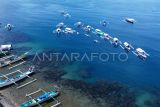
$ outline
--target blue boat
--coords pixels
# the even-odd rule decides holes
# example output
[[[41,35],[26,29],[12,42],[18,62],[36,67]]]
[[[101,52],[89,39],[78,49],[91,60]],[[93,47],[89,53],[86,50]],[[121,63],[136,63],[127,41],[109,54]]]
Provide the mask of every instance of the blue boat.
[[[45,92],[43,95],[41,95],[36,98],[29,101],[25,102],[18,107],[31,107],[36,106],[46,101],[59,95],[60,95],[60,92],[58,91],[53,91],[49,92]]]

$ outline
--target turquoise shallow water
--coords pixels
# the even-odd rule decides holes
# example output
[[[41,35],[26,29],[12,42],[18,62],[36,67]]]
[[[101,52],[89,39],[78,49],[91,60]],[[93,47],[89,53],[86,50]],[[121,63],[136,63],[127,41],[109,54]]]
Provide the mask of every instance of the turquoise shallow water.
[[[45,49],[56,49],[69,52],[120,52],[124,52],[120,48],[116,49],[108,43],[106,43],[100,40],[102,42],[99,44],[95,44],[92,42],[92,38],[87,38],[82,35],[77,36],[68,38],[66,37],[56,37],[52,32],[55,27],[55,25],[61,21],[63,21],[69,26],[74,27],[73,24],[77,21],[81,21],[85,23],[101,29],[105,31],[114,36],[119,37],[123,41],[128,41],[132,43],[136,47],[141,47],[145,49],[151,56],[146,61],[142,61],[135,57],[134,55],[130,54],[127,62],[114,61],[110,61],[105,63],[97,61],[93,62],[87,62],[73,63],[68,67],[64,67],[64,71],[69,72],[64,78],[79,79],[78,75],[76,78],[75,75],[79,73],[79,69],[85,70],[90,68],[92,71],[92,79],[86,81],[92,81],[102,79],[121,82],[128,85],[136,86],[160,86],[160,66],[159,55],[160,51],[158,47],[160,44],[159,30],[160,28],[160,12],[159,8],[160,4],[160,1],[156,0],[136,0],[132,1],[124,0],[119,0],[115,1],[111,0],[92,0],[88,1],[84,0],[36,0],[11,0],[3,1],[5,0],[0,0],[0,22],[3,24],[11,23],[16,26],[13,32],[22,32],[31,39],[25,43],[16,44],[19,46],[24,46],[33,47],[34,51],[41,51]],[[122,21],[126,16],[135,18],[138,22],[136,24],[132,25],[125,23]],[[63,10],[67,10],[72,15],[71,19],[65,20],[59,13]],[[109,25],[105,28],[100,25],[99,22],[104,19],[106,19],[109,21]],[[3,28],[0,28],[1,32],[4,33],[5,32]],[[72,68],[73,65],[73,70],[67,70]]]

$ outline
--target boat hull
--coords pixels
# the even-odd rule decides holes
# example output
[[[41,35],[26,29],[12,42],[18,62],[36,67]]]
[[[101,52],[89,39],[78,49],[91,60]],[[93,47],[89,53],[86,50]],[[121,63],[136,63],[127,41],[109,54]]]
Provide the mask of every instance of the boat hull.
[[[33,106],[36,106],[48,100],[50,100],[51,98],[53,98],[57,96],[60,94],[60,92],[54,92],[56,94],[50,95],[50,96],[40,101],[36,102],[35,100],[33,101],[32,99],[31,101],[28,101],[22,104],[19,107],[33,107]],[[28,102],[32,103],[32,104],[28,104]],[[27,104],[28,104],[28,105]]]
[[[35,72],[33,71],[29,72],[28,70],[27,72],[20,77],[21,78],[16,78],[11,80],[7,80],[7,82],[5,83],[0,84],[0,88],[1,88],[14,84],[14,82],[17,82],[26,78],[27,78],[27,76],[32,74],[33,73]]]
[[[0,68],[6,67],[7,66],[11,64],[13,64],[17,62],[21,61],[21,60],[26,58],[26,56],[21,56],[23,57],[18,57],[14,60],[9,62],[10,63],[5,63],[1,65],[0,64]]]

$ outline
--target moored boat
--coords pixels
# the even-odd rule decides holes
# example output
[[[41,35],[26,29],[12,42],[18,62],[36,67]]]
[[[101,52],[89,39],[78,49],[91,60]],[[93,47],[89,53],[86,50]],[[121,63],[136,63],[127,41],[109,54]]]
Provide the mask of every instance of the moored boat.
[[[124,42],[123,44],[123,48],[128,52],[132,50],[133,49],[134,49],[128,42]]]
[[[104,34],[104,32],[99,29],[95,29],[95,34],[99,36],[103,36]]]
[[[135,19],[131,18],[126,18],[125,21],[129,23],[134,24],[136,22]]]
[[[145,59],[150,55],[143,50],[144,49],[138,48],[137,48],[135,52],[136,52],[136,55],[140,58]]]
[[[84,30],[88,33],[92,32],[93,28],[89,25],[88,24],[85,28],[84,26]]]
[[[117,38],[113,38],[112,40],[112,44],[116,47],[118,47],[121,43],[121,41]]]
[[[5,45],[0,45],[0,51],[10,51],[12,48],[13,47],[12,44],[7,44]]]
[[[60,92],[58,91],[52,91],[48,92],[45,92],[45,93],[41,95],[36,98],[29,101],[25,102],[18,107],[32,107],[40,104],[52,98],[54,98],[58,96],[59,94],[60,96]]]
[[[13,77],[6,77],[9,75],[14,73],[12,73],[0,76],[1,80],[0,81],[0,88],[8,86],[17,82],[27,77],[29,77],[27,76],[33,73],[34,73],[34,68],[32,65],[27,71],[22,73],[21,71],[17,71],[17,74]],[[16,74],[16,71],[15,72]]]
[[[75,33],[75,30],[71,29],[73,28],[66,27],[68,28],[65,28],[64,32],[67,34],[71,34]]]
[[[63,31],[59,28],[58,28],[54,31],[58,34],[59,34]]]
[[[83,25],[83,23],[81,22],[76,22],[74,25],[78,28],[82,27]]]
[[[9,31],[10,31],[15,27],[11,24],[8,24],[4,27]]]
[[[6,56],[2,58],[0,58],[0,68],[5,67],[9,65],[17,62],[22,60],[27,57],[27,53],[22,54],[24,55],[18,56],[14,55]]]
[[[104,34],[103,39],[106,40],[110,40],[112,38],[109,34],[105,33]]]

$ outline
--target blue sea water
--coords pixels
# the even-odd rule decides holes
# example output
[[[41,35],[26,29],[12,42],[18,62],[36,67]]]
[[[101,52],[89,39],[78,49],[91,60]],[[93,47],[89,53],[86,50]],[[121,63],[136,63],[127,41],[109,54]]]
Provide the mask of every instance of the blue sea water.
[[[64,36],[58,37],[51,32],[55,29],[55,25],[63,20],[68,26],[74,27],[74,23],[78,21],[82,21],[83,23],[91,25],[96,28],[99,28],[113,36],[117,37],[121,39],[121,41],[127,41],[131,43],[134,47],[141,47],[147,51],[151,56],[145,61],[140,60],[134,54],[129,54],[129,58],[126,62],[114,61],[103,62],[99,61],[91,62],[85,62],[73,63],[65,66],[64,69],[68,74],[64,76],[64,78],[79,79],[78,75],[79,69],[86,70],[84,69],[88,68],[92,70],[92,76],[91,80],[86,81],[93,81],[102,79],[121,82],[125,84],[137,87],[140,86],[160,86],[160,48],[159,50],[160,42],[160,30],[160,1],[158,0],[96,0],[0,0],[0,21],[3,25],[9,23],[13,24],[15,28],[13,32],[22,32],[31,39],[27,42],[18,44],[15,45],[22,46],[31,46],[36,51],[40,51],[46,49],[56,49],[65,51],[70,52],[111,52],[123,52],[123,50],[119,48],[115,48],[110,44],[99,39],[101,43],[99,44],[93,44],[93,37],[88,38],[81,34],[79,36],[67,37]],[[132,25],[126,23],[122,20],[126,17],[132,17],[137,20],[136,24]],[[59,13],[64,10],[66,10],[73,16],[69,19],[65,20]],[[105,19],[110,23],[106,28],[101,26],[99,22],[104,19]],[[0,30],[2,31],[5,29],[1,28]]]

